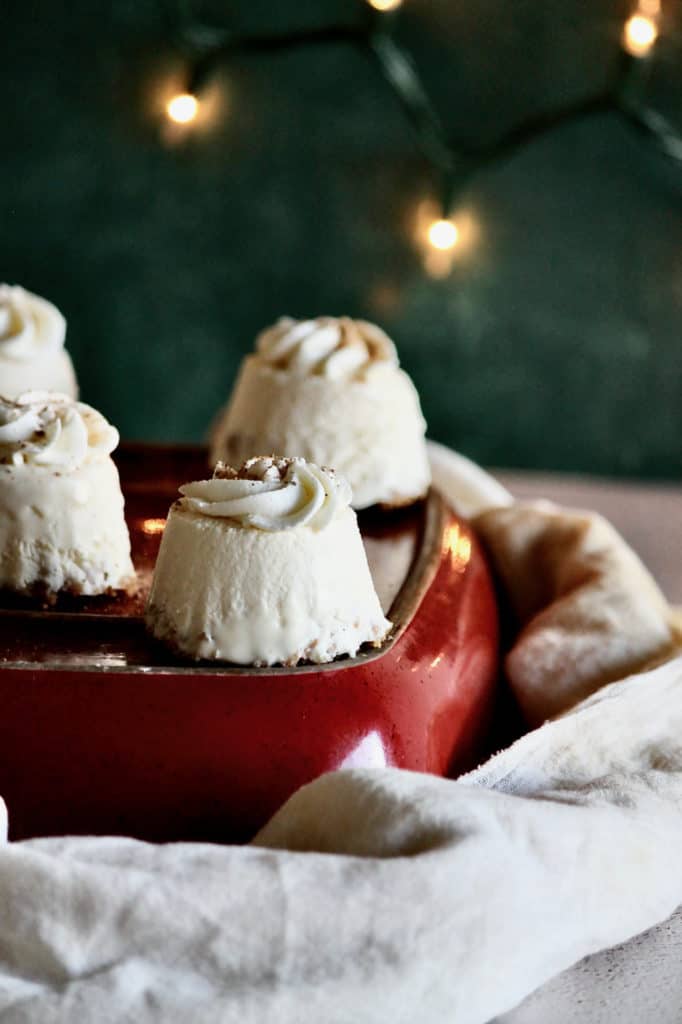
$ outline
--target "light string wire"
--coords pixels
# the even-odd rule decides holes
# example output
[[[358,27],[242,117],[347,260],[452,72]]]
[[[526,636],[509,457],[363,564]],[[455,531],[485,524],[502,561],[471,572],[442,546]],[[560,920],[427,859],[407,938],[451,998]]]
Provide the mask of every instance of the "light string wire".
[[[631,19],[641,17],[648,5],[655,4],[655,19],[648,19],[653,31],[653,39],[635,55],[624,43],[611,85],[601,93],[529,119],[511,129],[492,144],[482,147],[470,147],[450,139],[425,87],[409,51],[397,41],[394,31],[397,9],[389,12],[373,9],[363,0],[364,17],[358,25],[339,25],[271,34],[236,35],[226,30],[199,22],[192,17],[190,0],[180,0],[175,13],[181,22],[180,37],[183,48],[191,52],[186,87],[188,96],[198,97],[220,64],[237,55],[273,53],[320,46],[349,45],[370,57],[407,116],[422,154],[440,177],[440,206],[443,218],[448,218],[465,185],[483,168],[506,159],[522,148],[566,124],[600,114],[615,113],[671,161],[682,168],[682,135],[670,121],[645,102],[645,86],[655,47],[660,9],[657,0],[641,0]]]

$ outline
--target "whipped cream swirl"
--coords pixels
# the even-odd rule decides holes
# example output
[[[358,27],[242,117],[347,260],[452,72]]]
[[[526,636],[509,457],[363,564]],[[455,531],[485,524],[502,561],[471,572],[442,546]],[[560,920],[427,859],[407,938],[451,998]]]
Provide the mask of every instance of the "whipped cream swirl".
[[[394,343],[379,327],[363,320],[353,320],[347,317],[336,318],[326,317],[302,321],[283,316],[277,323],[260,334],[256,342],[256,349],[260,359],[276,368],[303,375],[316,375],[334,379],[345,379],[362,376],[375,363],[389,363],[398,366],[398,359]]]
[[[58,392],[26,392],[14,401],[0,399],[0,463],[14,465],[32,464],[57,468],[67,471],[77,468],[92,454],[108,455],[116,448],[119,438],[118,431],[95,409]]]
[[[350,505],[351,489],[345,479],[336,475],[333,470],[319,467],[300,458],[280,458],[274,456],[252,458],[245,462],[238,471],[220,462],[216,466],[213,479],[185,484],[180,489],[187,505],[194,510],[208,516],[229,519],[242,526],[273,532],[306,525],[316,531],[323,529],[342,508]]]
[[[18,362],[25,362],[51,355],[62,347],[65,339],[66,323],[64,318],[54,305],[18,286],[0,284],[0,358]]]

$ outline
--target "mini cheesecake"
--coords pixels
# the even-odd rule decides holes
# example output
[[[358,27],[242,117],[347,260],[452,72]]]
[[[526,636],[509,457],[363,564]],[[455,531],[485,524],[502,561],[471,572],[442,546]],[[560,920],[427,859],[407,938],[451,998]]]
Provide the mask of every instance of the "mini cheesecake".
[[[353,494],[353,508],[360,509],[376,504],[391,506],[407,505],[424,496],[431,480],[425,444],[425,425],[415,387],[399,365],[395,345],[381,329],[365,321],[322,317],[302,322],[285,317],[258,337],[255,352],[244,360],[228,405],[219,417],[212,438],[211,459],[237,463],[262,451],[284,451],[319,465],[331,465],[349,481]]]
[[[146,614],[147,625],[155,636],[189,657],[260,666],[294,665],[303,660],[322,664],[342,655],[354,655],[363,643],[380,644],[392,626],[383,613],[373,585],[355,514],[350,506],[351,489],[343,478],[298,458],[257,457],[247,461],[238,471],[219,462],[212,479],[181,486],[182,498],[171,507],[158,556]]]
[[[71,360],[64,348],[66,321],[58,309],[48,301],[17,286],[0,284],[0,395],[12,399],[29,390],[47,390],[59,392],[76,399],[78,390],[76,378]]]
[[[25,595],[52,597],[63,591],[80,596],[100,594],[129,586],[135,575],[130,555],[130,541],[124,517],[124,505],[118,474],[110,455],[118,443],[118,432],[95,410],[64,395],[48,392],[28,392],[14,401],[0,399],[0,587]]]

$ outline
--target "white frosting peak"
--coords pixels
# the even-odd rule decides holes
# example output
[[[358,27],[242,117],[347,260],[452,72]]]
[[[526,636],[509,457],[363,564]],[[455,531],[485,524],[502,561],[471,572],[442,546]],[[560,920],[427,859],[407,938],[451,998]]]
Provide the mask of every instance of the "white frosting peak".
[[[339,318],[325,317],[302,321],[283,316],[277,323],[264,331],[257,337],[256,348],[259,359],[273,367],[304,375],[315,375],[335,379],[346,379],[362,376],[375,363],[389,363],[398,366],[398,358],[393,341],[378,327],[368,322],[344,317]]]
[[[238,471],[221,463],[217,464],[213,479],[185,484],[180,488],[185,504],[194,510],[210,517],[229,519],[242,526],[273,532],[305,525],[316,531],[323,529],[351,500],[351,490],[346,480],[327,468],[321,468],[300,458],[280,458],[273,456],[248,459]]]
[[[118,431],[97,411],[60,393],[35,391],[22,394],[14,401],[0,398],[0,463],[16,465],[31,464],[56,467],[69,471],[81,465],[93,454],[108,455],[116,448],[119,438]]]
[[[26,362],[52,355],[62,347],[65,339],[66,325],[65,319],[56,307],[44,299],[29,292],[18,286],[0,284],[0,357],[14,362]]]

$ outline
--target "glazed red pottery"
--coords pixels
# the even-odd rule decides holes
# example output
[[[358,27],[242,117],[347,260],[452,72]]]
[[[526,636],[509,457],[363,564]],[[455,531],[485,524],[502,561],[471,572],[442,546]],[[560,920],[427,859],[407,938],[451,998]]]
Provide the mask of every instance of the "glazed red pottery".
[[[470,765],[488,727],[498,671],[498,624],[494,592],[485,558],[469,525],[457,518],[437,492],[409,510],[361,514],[360,523],[377,589],[396,629],[382,648],[327,665],[267,670],[182,662],[144,632],[142,610],[168,506],[176,497],[178,483],[207,476],[204,450],[125,446],[118,456],[140,590],[133,598],[66,599],[45,610],[6,596],[0,611],[0,790],[9,810],[10,839],[63,834],[124,834],[151,840],[247,840],[297,788],[327,771],[346,766],[392,766],[444,775]]]

